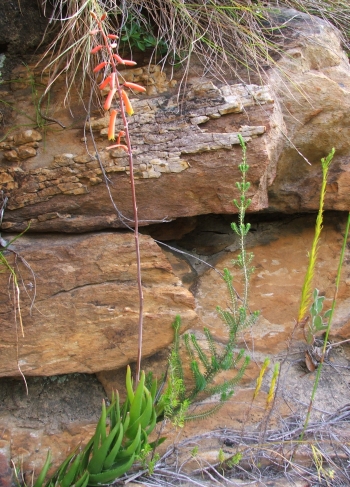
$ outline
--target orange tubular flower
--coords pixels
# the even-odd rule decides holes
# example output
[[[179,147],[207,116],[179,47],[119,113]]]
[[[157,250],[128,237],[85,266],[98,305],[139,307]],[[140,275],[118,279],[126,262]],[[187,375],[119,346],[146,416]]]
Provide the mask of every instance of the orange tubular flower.
[[[111,82],[111,75],[110,75],[99,85],[99,89],[102,90]]]
[[[126,82],[122,85],[124,85],[124,87],[135,90],[135,91],[144,92],[146,91],[146,88],[134,83],[130,82]]]
[[[110,85],[111,89],[114,89],[115,87],[115,79],[116,73],[113,72],[110,76]]]
[[[108,131],[108,140],[115,140],[115,122],[117,114],[117,110],[112,110],[110,114],[109,128]]]
[[[103,13],[103,14],[100,19],[102,21],[104,21],[107,17],[107,13]]]
[[[127,66],[135,66],[137,63],[135,61],[127,60],[123,60],[123,64]]]
[[[126,145],[122,144],[116,144],[111,146],[110,146],[105,149],[108,150],[116,148],[120,148],[126,151],[127,153],[128,151],[128,147]]]
[[[103,47],[102,45],[99,45],[97,46],[90,51],[91,54],[94,54],[101,50]]]
[[[108,110],[110,109],[111,103],[114,96],[117,91],[116,88],[112,89],[111,89],[108,94],[103,108],[107,111]]]
[[[114,34],[109,34],[106,36],[110,39],[114,39],[113,40],[120,38],[116,35]]]
[[[117,138],[117,144],[120,144],[120,140],[122,136],[123,138],[125,135],[125,131],[120,131]]]
[[[127,94],[123,89],[121,92],[122,100],[124,104],[125,108],[127,114],[131,116],[132,114],[133,116],[134,111],[131,104]]]
[[[110,64],[107,62],[102,62],[96,66],[93,70],[94,74],[95,73],[99,71],[104,68],[107,64]]]
[[[120,64],[124,64],[124,60],[117,54],[113,54],[113,58]]]

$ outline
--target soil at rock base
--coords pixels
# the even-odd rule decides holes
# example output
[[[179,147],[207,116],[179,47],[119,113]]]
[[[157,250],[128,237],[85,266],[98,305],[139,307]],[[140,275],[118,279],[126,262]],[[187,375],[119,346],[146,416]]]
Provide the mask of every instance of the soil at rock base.
[[[17,465],[21,462],[25,473],[29,474],[33,468],[40,469],[46,457],[47,449],[51,448],[55,460],[63,460],[66,454],[80,443],[84,444],[92,435],[100,413],[101,401],[107,397],[101,384],[94,375],[82,374],[47,377],[31,377],[27,379],[29,392],[27,396],[23,380],[4,378],[0,380],[0,389],[1,439],[11,441],[12,458]],[[243,389],[238,387],[235,394],[219,413],[200,421],[191,421],[182,429],[174,429],[168,424],[162,432],[162,436],[167,436],[167,440],[160,449],[160,454],[174,443],[179,445],[183,441],[204,433],[221,429],[241,431],[258,431],[266,418],[266,400],[271,378],[270,372],[265,378],[262,388],[257,399],[252,403],[252,399],[255,383]],[[304,364],[303,351],[292,347],[289,358],[283,369],[275,409],[270,419],[269,428],[277,429],[289,422],[303,424],[316,373],[308,373]],[[346,344],[333,348],[323,369],[316,397],[311,421],[320,420],[325,414],[333,412],[349,403],[350,395],[350,346]],[[210,432],[206,440],[201,440],[201,461],[215,461],[213,454],[225,446],[222,442],[210,437]],[[164,356],[148,359],[148,365],[155,370],[162,370],[165,366],[165,353]],[[66,438],[66,452],[57,451],[53,435]],[[194,445],[190,444],[179,449],[181,458],[188,458]],[[119,371],[114,385],[123,390],[124,374]],[[350,440],[350,424],[343,427],[342,434]],[[25,443],[28,439],[27,431],[30,430],[30,445]],[[195,412],[202,410],[204,405],[195,407]],[[188,464],[187,471],[194,467]],[[205,408],[213,404],[204,404]]]

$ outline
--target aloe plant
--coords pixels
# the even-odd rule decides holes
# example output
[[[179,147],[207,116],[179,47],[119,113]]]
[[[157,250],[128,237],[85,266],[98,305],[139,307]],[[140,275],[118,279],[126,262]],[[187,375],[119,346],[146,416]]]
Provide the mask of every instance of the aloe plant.
[[[101,414],[94,434],[82,451],[75,450],[67,457],[52,476],[45,482],[46,477],[51,463],[51,452],[49,451],[44,465],[33,487],[94,487],[98,485],[109,484],[127,472],[137,462],[144,462],[145,456],[153,450],[154,445],[148,442],[148,438],[156,426],[157,418],[155,403],[156,399],[157,384],[154,380],[150,391],[145,385],[145,373],[142,372],[137,386],[134,391],[130,367],[128,366],[126,376],[126,383],[127,397],[121,407],[118,392],[112,394],[111,403],[108,408],[103,400]]]

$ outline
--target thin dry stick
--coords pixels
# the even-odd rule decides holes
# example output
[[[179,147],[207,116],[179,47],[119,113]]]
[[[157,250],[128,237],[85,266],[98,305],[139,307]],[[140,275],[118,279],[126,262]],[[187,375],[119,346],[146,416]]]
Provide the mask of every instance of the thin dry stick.
[[[13,305],[16,337],[16,357],[17,367],[19,372],[23,379],[25,386],[27,396],[29,392],[26,379],[21,369],[19,361],[19,340],[18,329],[17,312],[18,308],[20,319],[20,323],[21,327],[22,337],[24,337],[23,327],[22,322],[19,305],[19,299],[16,292],[17,290],[19,291],[18,285],[14,276],[11,273],[10,280],[12,279],[13,291],[14,307]]]

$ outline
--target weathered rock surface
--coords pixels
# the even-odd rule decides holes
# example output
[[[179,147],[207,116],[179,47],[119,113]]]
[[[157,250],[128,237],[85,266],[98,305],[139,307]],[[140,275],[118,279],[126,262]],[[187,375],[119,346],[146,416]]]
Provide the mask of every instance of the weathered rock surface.
[[[135,173],[141,225],[146,225],[150,222],[209,213],[232,213],[236,211],[230,202],[236,182],[240,176],[237,167],[241,157],[237,134],[241,133],[248,142],[252,204],[250,211],[271,211],[294,212],[317,209],[321,171],[320,158],[326,156],[334,145],[337,150],[330,176],[326,205],[327,209],[346,210],[349,206],[349,113],[350,71],[348,59],[343,51],[336,31],[323,21],[293,12],[283,17],[288,23],[289,44],[276,69],[269,72],[264,86],[236,84],[219,88],[209,80],[194,78],[189,80],[188,89],[180,99],[169,91],[155,98],[142,98],[133,102],[136,115],[129,119],[135,157]],[[123,227],[122,216],[115,214],[104,186],[102,172],[90,142],[88,155],[82,138],[82,120],[81,125],[58,133],[47,133],[45,147],[24,147],[20,155],[18,147],[5,151],[5,158],[0,167],[0,180],[9,197],[8,209],[4,219],[4,229],[16,231],[24,228],[30,220],[32,230],[74,232]],[[105,151],[108,120],[108,116],[90,120],[97,141],[101,162],[111,183],[111,192],[120,211],[126,218],[132,218],[127,157],[122,150]],[[172,87],[167,80],[163,80],[161,92]],[[64,112],[56,100],[56,118]],[[145,84],[149,83],[150,75],[139,74],[146,77]]]
[[[323,21],[292,11],[295,16],[291,25],[292,30],[291,35],[292,41],[279,63],[279,68],[286,74],[282,77],[277,70],[270,73],[269,82],[274,89],[274,98],[279,101],[283,116],[283,125],[281,129],[285,138],[285,143],[278,159],[273,180],[269,190],[269,211],[300,212],[318,208],[319,194],[319,184],[321,172],[320,159],[328,154],[333,146],[337,150],[329,177],[325,207],[329,209],[347,211],[350,207],[350,172],[349,168],[350,142],[350,72],[349,59],[341,47],[338,33],[334,28]],[[281,19],[287,20],[290,16],[287,11]],[[312,164],[306,164],[305,158]]]
[[[321,176],[320,160],[334,145],[337,150],[329,181],[325,208],[348,211],[350,206],[349,139],[350,69],[335,31],[322,21],[293,13],[287,18],[290,41],[276,71],[271,71],[264,86],[234,84],[220,87],[205,79],[189,79],[189,89],[179,101],[171,90],[175,85],[156,69],[147,73],[144,68],[123,73],[126,79],[146,84],[148,95],[154,96],[133,101],[136,114],[130,121],[135,153],[137,191],[141,225],[149,225],[151,221],[178,218],[176,222],[148,229],[154,238],[180,240],[179,245],[219,268],[230,267],[239,245],[228,226],[215,224],[215,216],[197,232],[198,215],[234,213],[232,201],[239,174],[237,166],[241,159],[237,133],[241,133],[248,142],[251,211],[294,213],[317,209]],[[116,379],[113,370],[135,360],[137,332],[137,295],[133,235],[106,233],[77,236],[24,236],[11,246],[31,265],[36,279],[19,258],[23,336],[17,307],[16,323],[8,274],[0,273],[0,376],[19,376],[18,364],[29,381],[29,394],[33,392],[31,376],[95,371],[108,392],[123,382],[123,371]],[[103,182],[102,171],[89,140],[87,154],[83,137],[84,116],[79,115],[68,130],[47,130],[44,142],[34,130],[19,132],[1,144],[0,187],[9,197],[2,229],[17,231],[25,228],[30,220],[32,231],[75,233],[124,227],[123,218],[115,214]],[[283,356],[297,315],[301,289],[314,228],[314,217],[292,217],[289,222],[282,218],[269,222],[255,221],[247,243],[255,255],[256,270],[251,282],[251,308],[261,310],[262,316],[252,331],[239,338],[251,350],[253,359],[240,389],[215,419],[193,424],[187,435],[211,428],[244,425],[260,363],[267,354],[277,361]],[[214,308],[229,305],[225,285],[217,273],[188,257],[186,261],[169,254],[167,258],[150,237],[141,237],[145,309],[144,355],[150,355],[172,342],[171,322],[177,312],[182,315],[184,328],[191,327],[200,339],[203,325],[208,326],[219,343],[225,343],[226,335]],[[52,447],[57,465],[71,449],[91,436],[100,408],[85,414],[78,410],[105,394],[95,383],[77,379],[77,384],[88,384],[90,397],[77,397],[78,417],[64,417],[72,396],[62,396],[53,409],[57,390],[49,385],[51,379],[43,378],[36,392],[43,409],[24,399],[23,384],[6,386],[7,377],[1,383],[0,420],[0,428],[6,449],[11,442],[11,456],[19,460],[24,457],[26,471],[42,466],[48,447]],[[91,122],[103,166],[110,181],[112,195],[125,218],[132,218],[127,160],[123,152],[105,150],[108,117],[95,117]],[[344,226],[344,216],[332,213],[325,222],[315,284],[326,297],[325,307],[330,307]],[[284,400],[288,406],[287,414],[298,413],[311,389],[314,376],[300,370],[305,346],[301,330],[297,330],[291,353],[298,363],[285,372]],[[347,251],[331,335],[332,342],[350,338],[350,271]],[[323,376],[319,386],[320,411],[338,407],[347,402],[348,379],[332,366],[333,377]],[[24,112],[34,111],[28,96],[27,71],[11,88]],[[249,421],[261,421],[265,413],[270,369]],[[68,125],[67,111],[62,108],[59,92],[52,91],[51,113]],[[167,353],[161,360],[150,369],[164,373]],[[341,348],[335,348],[329,360],[340,359]],[[339,367],[348,370],[348,357]],[[15,254],[5,253],[12,264]],[[36,300],[31,307],[36,283]]]
[[[298,312],[303,282],[308,262],[308,255],[314,234],[315,216],[294,217],[289,221],[283,220],[253,225],[253,229],[248,239],[248,246],[253,250],[255,271],[252,276],[250,288],[250,310],[261,310],[261,316],[258,322],[245,337],[257,356],[263,357],[267,354],[276,356],[283,351],[294,327]],[[345,218],[330,213],[326,217],[320,245],[314,284],[325,297],[324,306],[325,310],[330,308],[334,293],[335,281],[345,225]],[[196,310],[202,321],[221,342],[226,340],[225,328],[216,311],[216,306],[229,307],[229,296],[225,284],[217,272],[210,270],[202,275],[195,287]],[[337,303],[330,336],[334,343],[350,337],[350,309],[349,305],[350,287],[350,265],[348,259],[349,249],[342,270],[342,277],[337,299]],[[239,245],[238,238],[232,232],[230,245],[215,258],[216,268],[221,271],[226,267],[233,273],[237,291],[241,292],[241,283],[239,270],[231,266]],[[297,340],[305,343],[301,329],[294,335]]]
[[[41,41],[47,25],[47,20],[42,14],[40,4],[34,0],[21,0],[21,2],[2,2],[1,8],[0,29],[0,43],[2,47],[2,52],[6,52],[7,56],[16,54],[22,56],[26,52],[36,49]],[[26,17],[26,22],[23,21],[24,13]]]
[[[241,159],[238,132],[248,141],[252,141],[251,156],[252,208],[258,211],[267,205],[266,171],[269,162],[265,149],[266,142],[263,136],[270,121],[269,115],[273,109],[273,101],[267,87],[235,85],[218,88],[210,81],[197,81],[186,95],[183,105],[179,106],[177,96],[165,95],[160,98],[133,100],[136,115],[129,122],[134,151],[136,186],[141,226],[154,221],[211,212],[219,213],[232,211],[231,200],[233,183],[240,177],[236,162]],[[5,150],[4,154],[8,161],[0,167],[0,179],[9,197],[3,229],[18,230],[31,220],[31,230],[74,232],[124,226],[123,217],[114,211],[104,184],[102,170],[93,150],[88,155],[80,134],[66,132],[59,136],[46,137],[46,145],[51,144],[57,152],[51,156],[52,148],[44,152],[42,147],[38,149],[38,155],[19,164],[20,156],[16,147]],[[111,193],[120,212],[127,218],[132,218],[127,154],[122,150],[105,151],[109,117],[91,119],[91,126],[98,140],[100,159],[107,176],[111,182]],[[72,136],[75,146],[74,153],[66,151]],[[204,127],[201,116],[209,120]],[[245,113],[250,113],[249,126]],[[122,128],[118,120],[117,132]]]
[[[52,375],[77,372],[92,372],[113,369],[135,361],[137,352],[138,308],[134,238],[132,234],[101,233],[97,235],[91,235],[58,237],[53,235],[42,237],[23,237],[10,247],[19,254],[16,260],[20,274],[21,300],[20,304],[24,336],[22,337],[19,310],[14,310],[11,295],[12,287],[8,272],[0,273],[0,300],[1,304],[0,347],[1,351],[0,376],[13,376],[19,374],[16,350],[18,346],[18,362],[24,375]],[[148,237],[141,237],[141,251],[144,303],[144,330],[143,353],[147,356],[170,344],[173,338],[172,322],[176,314],[182,314],[185,328],[196,323],[193,297],[173,274],[171,266],[158,246]],[[14,265],[14,255],[6,251],[10,263]],[[20,259],[25,259],[32,269],[32,274]]]
[[[11,447],[11,458],[28,482],[33,472],[36,477],[43,466],[49,449],[51,450],[53,462],[51,474],[65,458],[80,444],[84,445],[93,434],[100,414],[102,401],[105,396],[102,387],[93,375],[83,374],[73,374],[69,375],[46,377],[27,377],[28,396],[22,380],[0,378],[0,456],[2,452],[2,442]],[[10,483],[0,484],[10,487]]]

